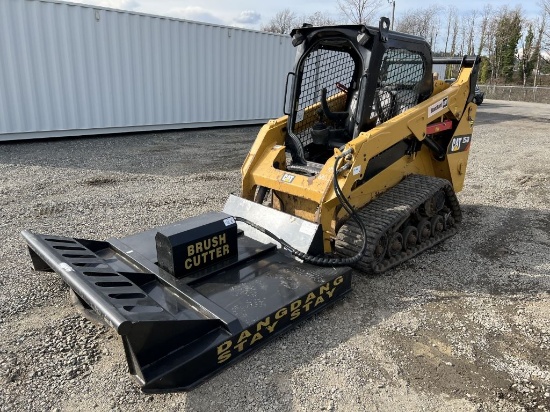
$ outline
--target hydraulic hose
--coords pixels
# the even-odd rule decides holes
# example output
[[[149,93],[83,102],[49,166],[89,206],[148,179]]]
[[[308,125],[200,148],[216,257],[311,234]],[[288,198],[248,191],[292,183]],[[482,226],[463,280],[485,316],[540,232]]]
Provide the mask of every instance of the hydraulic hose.
[[[280,243],[283,247],[291,252],[295,256],[301,259],[305,262],[320,266],[349,266],[359,261],[362,257],[367,247],[367,233],[366,228],[353,207],[346,198],[341,189],[338,183],[338,173],[350,167],[347,164],[338,170],[338,164],[348,153],[344,152],[336,157],[333,169],[333,184],[336,195],[342,206],[351,217],[356,221],[360,228],[363,236],[363,242],[361,250],[354,256],[346,258],[342,258],[322,256],[314,256],[297,250],[288,243],[270,231],[244,218],[238,217],[234,218],[248,225],[270,237]]]

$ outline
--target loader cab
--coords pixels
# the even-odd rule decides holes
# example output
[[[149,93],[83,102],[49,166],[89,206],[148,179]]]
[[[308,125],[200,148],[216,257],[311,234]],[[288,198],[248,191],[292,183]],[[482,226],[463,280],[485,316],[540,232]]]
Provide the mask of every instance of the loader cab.
[[[431,54],[428,44],[421,38],[388,31],[389,20],[383,17],[378,28],[358,25],[319,27],[303,27],[290,32],[297,52],[294,70],[287,78],[287,96],[285,112],[288,116],[286,145],[290,160],[286,167],[311,174],[315,174],[316,165],[323,165],[334,153],[334,148],[338,148],[355,138],[362,132],[369,130],[414,106],[430,96],[433,86],[431,70]]]
[[[295,71],[289,77],[292,81],[291,98],[287,105],[289,113],[287,146],[292,156],[293,163],[304,165],[308,162],[323,163],[333,152],[333,148],[341,146],[352,138],[354,131],[355,119],[360,92],[361,75],[364,71],[364,60],[358,48],[357,42],[353,40],[352,31],[344,31],[339,27],[333,28],[306,28],[306,32],[293,30],[293,44],[298,47]]]

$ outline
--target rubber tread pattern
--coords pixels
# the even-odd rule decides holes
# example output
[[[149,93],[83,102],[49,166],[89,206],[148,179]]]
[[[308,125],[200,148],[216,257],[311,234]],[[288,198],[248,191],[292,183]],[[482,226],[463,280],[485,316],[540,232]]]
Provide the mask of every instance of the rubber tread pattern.
[[[367,250],[361,260],[354,265],[355,268],[368,274],[376,274],[381,273],[415,256],[425,250],[457,233],[456,225],[461,223],[462,215],[456,195],[449,181],[439,178],[421,175],[410,175],[398,184],[368,204],[357,212],[367,230]],[[441,189],[445,192],[445,205],[450,209],[455,225],[431,237],[425,241],[406,251],[402,251],[395,256],[377,263],[374,254],[376,246],[383,235],[398,228],[394,227],[401,224],[425,202]],[[349,219],[339,230],[335,243],[336,251],[340,254],[346,256],[354,256],[362,247],[362,235],[359,226],[353,219]]]

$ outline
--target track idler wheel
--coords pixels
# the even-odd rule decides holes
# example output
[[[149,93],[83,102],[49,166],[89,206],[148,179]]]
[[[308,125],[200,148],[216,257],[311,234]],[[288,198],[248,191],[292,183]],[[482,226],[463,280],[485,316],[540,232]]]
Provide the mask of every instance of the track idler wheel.
[[[417,244],[418,240],[418,231],[416,227],[409,225],[410,226],[406,226],[402,233],[403,243],[404,248],[405,250],[409,250],[413,248]]]
[[[445,205],[445,193],[441,190],[436,193],[432,197],[428,199],[421,205],[420,210],[421,215],[431,218],[435,216]]]
[[[389,237],[387,250],[387,254],[388,258],[394,257],[395,256],[399,254],[403,248],[403,236],[398,232],[393,232]]]

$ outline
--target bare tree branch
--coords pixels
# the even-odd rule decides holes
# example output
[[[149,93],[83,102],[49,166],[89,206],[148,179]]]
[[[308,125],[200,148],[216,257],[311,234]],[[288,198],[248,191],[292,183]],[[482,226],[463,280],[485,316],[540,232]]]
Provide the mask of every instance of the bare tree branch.
[[[302,17],[301,20],[304,23],[308,23],[313,25],[314,26],[327,26],[334,25],[338,24],[338,21],[326,15],[319,11],[316,12],[306,17]]]
[[[446,35],[444,52],[446,55],[448,47],[449,39],[451,35],[451,30],[453,23],[453,22],[458,14],[458,9],[453,5],[449,5],[447,9],[448,11],[447,18],[447,22]]]
[[[481,30],[477,52],[478,55],[481,55],[486,46],[486,39],[492,13],[492,6],[489,4],[485,4],[482,14]]]
[[[288,8],[277,13],[266,25],[262,25],[261,30],[274,33],[287,34],[295,27],[299,26],[297,19],[297,15]]]
[[[384,0],[338,0],[337,3],[340,10],[345,17],[346,20],[353,24],[369,24],[372,20],[379,8],[384,2]]]
[[[437,6],[429,6],[424,8],[409,10],[402,14],[402,16],[397,25],[397,30],[402,32],[420,36],[426,39],[434,48],[441,25],[438,17],[441,11],[441,8]]]

